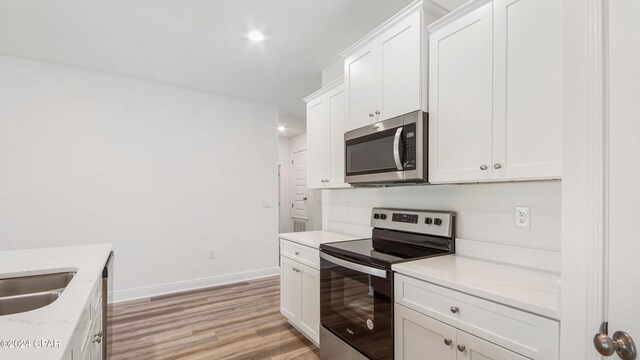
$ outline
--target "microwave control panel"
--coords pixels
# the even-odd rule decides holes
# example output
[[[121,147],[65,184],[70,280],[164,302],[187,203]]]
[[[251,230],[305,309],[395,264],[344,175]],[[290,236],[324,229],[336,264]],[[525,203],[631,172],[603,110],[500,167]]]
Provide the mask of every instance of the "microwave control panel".
[[[404,126],[404,142],[405,146],[404,159],[404,170],[412,170],[416,169],[416,131],[416,123],[412,123]]]

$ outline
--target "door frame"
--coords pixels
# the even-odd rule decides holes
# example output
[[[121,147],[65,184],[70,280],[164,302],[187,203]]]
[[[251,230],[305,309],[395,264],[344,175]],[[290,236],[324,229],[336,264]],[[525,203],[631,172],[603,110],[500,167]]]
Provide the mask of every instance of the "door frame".
[[[563,147],[561,267],[562,271],[561,300],[561,320],[560,359],[601,359],[593,347],[592,339],[606,315],[605,280],[607,232],[607,199],[608,111],[606,54],[607,48],[607,0],[564,0],[564,92]]]

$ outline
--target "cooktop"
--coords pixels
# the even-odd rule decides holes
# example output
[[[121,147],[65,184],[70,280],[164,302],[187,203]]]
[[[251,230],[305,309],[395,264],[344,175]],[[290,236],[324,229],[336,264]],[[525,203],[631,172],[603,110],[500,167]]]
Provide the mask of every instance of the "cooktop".
[[[451,212],[416,210],[407,210],[380,208],[374,208],[372,212],[371,224],[374,228],[370,239],[354,240],[330,243],[320,245],[321,251],[350,261],[354,261],[383,268],[390,269],[392,264],[421,258],[444,255],[454,253],[454,221],[455,215]]]

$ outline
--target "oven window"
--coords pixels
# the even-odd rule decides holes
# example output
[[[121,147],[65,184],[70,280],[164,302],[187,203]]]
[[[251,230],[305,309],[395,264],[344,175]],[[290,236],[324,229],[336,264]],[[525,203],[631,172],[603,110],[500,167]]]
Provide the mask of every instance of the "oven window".
[[[374,292],[370,275],[362,275],[360,279],[346,278],[337,273],[332,273],[332,281],[337,291],[333,292],[331,296],[331,305],[332,311],[349,317],[355,322],[366,326],[368,320],[374,322],[375,313],[374,312]]]
[[[397,170],[394,158],[394,140],[397,127],[378,133],[347,141],[346,144],[346,169],[347,175],[353,175],[393,171]]]

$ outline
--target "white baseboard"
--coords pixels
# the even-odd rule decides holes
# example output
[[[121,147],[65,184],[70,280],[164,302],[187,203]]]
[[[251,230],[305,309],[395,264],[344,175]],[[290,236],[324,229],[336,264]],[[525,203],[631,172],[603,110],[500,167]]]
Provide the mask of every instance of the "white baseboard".
[[[122,290],[113,291],[113,303],[133,300],[155,296],[197,289],[228,284],[278,275],[280,272],[280,267],[275,267],[250,271],[203,278],[183,281]]]

